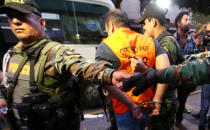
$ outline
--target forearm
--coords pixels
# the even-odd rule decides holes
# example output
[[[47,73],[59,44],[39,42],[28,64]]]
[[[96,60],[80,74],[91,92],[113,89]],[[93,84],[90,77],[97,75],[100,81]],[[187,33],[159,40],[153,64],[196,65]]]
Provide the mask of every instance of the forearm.
[[[72,49],[68,46],[59,46],[59,48],[53,48],[48,56],[48,60],[45,67],[46,68],[50,71],[50,74],[54,73],[54,75],[73,75],[81,80],[84,79],[86,79],[92,82],[92,83],[103,84],[111,84],[112,82],[112,73],[116,70],[112,69],[111,68],[111,64],[107,62],[103,61],[98,62],[94,62],[86,59]],[[52,52],[52,56],[51,54]]]
[[[165,54],[163,54],[160,58],[160,56],[156,58],[156,66],[155,66],[157,70],[164,69],[170,66],[170,63],[167,55]],[[153,99],[154,101],[159,102],[161,101],[163,97],[165,92],[167,89],[167,85],[165,84],[157,84],[155,95]]]
[[[70,70],[73,75],[80,78],[81,79],[87,79],[93,83],[102,84],[112,84],[112,75],[114,71],[115,70],[107,67],[105,67],[109,65],[108,64],[107,62],[95,62],[97,63],[86,64],[88,65],[84,66],[83,65],[85,64],[82,64],[77,63],[71,66]],[[81,69],[81,64],[83,66],[82,68]]]
[[[166,90],[167,90],[168,85],[166,84],[162,84],[158,83],[156,89],[155,95],[153,99],[153,101],[158,102],[162,102],[162,99]]]
[[[166,69],[163,75],[162,80],[165,83],[173,84],[192,85],[197,85],[206,83],[210,83],[209,77],[210,77],[209,73],[210,67],[209,61],[210,57],[204,60],[196,60],[192,62],[188,62],[188,60],[185,64],[181,64],[174,66],[172,66]]]
[[[204,24],[195,34],[194,38],[196,38],[202,33],[203,33],[206,27],[206,24]]]
[[[109,85],[105,86],[105,88],[110,94],[112,96],[119,101],[123,103],[129,107],[129,108],[133,108],[135,105],[135,103],[122,91],[118,88],[112,85],[111,87],[111,85],[107,86]]]

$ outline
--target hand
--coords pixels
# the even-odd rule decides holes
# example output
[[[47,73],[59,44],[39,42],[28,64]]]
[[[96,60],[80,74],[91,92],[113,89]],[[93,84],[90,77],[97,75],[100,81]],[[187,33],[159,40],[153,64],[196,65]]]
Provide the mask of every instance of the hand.
[[[0,98],[0,108],[5,107],[7,107],[7,103],[5,99],[4,98]],[[0,118],[2,121],[6,121],[6,119],[2,113],[0,113]]]
[[[158,116],[160,113],[161,104],[159,103],[155,103],[153,107],[153,109],[149,116]]]
[[[134,72],[139,72],[143,73],[147,71],[148,69],[148,68],[143,61],[143,59],[138,57],[133,58],[129,59],[131,60],[131,67]]]
[[[131,77],[132,76],[127,73],[123,72],[115,71],[114,73],[113,71],[112,77],[112,81],[113,85],[117,86],[118,88],[122,88],[123,84],[123,80],[127,79]]]
[[[141,110],[138,106],[138,104],[137,106],[134,102],[134,104],[131,108],[132,117],[136,119],[140,119],[145,118],[145,117]]]
[[[202,32],[201,33],[206,30],[207,24],[203,24],[200,30],[198,30]]]
[[[3,107],[7,107],[7,103],[5,99],[4,98],[0,98],[0,108]]]

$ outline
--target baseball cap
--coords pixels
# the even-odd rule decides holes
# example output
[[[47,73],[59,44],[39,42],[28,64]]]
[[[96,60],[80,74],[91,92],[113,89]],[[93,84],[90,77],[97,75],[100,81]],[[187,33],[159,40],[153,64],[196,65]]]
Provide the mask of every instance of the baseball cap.
[[[32,0],[5,0],[4,5],[3,4],[0,8],[0,14],[5,13],[10,9],[18,11],[22,13],[34,13],[40,16],[41,16],[41,11],[40,13],[38,5]]]
[[[155,4],[153,3],[151,3],[147,5],[144,9],[142,13],[142,15],[139,19],[135,20],[136,23],[140,23],[144,22],[144,20],[148,17],[161,18],[165,19],[165,15],[167,12],[168,11],[161,8]]]

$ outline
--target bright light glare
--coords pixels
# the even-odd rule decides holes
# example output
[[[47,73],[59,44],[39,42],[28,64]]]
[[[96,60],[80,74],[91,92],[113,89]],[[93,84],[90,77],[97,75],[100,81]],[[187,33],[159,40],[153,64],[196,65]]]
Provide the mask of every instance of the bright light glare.
[[[156,0],[157,5],[160,7],[165,9],[168,8],[171,2],[171,0]]]

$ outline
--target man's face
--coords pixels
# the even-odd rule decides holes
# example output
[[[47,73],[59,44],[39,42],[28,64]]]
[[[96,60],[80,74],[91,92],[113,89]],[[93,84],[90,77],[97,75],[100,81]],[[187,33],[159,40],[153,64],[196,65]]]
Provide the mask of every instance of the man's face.
[[[196,32],[195,34],[195,32],[191,32],[190,35],[191,37],[195,37]]]
[[[185,14],[185,16],[184,14],[180,22],[180,26],[179,26],[182,31],[188,32],[190,27],[190,19],[189,15]]]
[[[28,43],[33,42],[41,38],[42,36],[42,31],[44,30],[45,22],[43,19],[36,15],[32,13],[30,14],[24,14],[16,11],[11,11],[7,13],[8,19],[8,21],[11,27],[11,29],[15,36],[20,40],[30,42]]]
[[[150,21],[147,19],[145,19],[144,22],[144,26],[143,27],[144,31],[144,35],[147,36],[153,37],[151,36],[153,36],[154,28],[154,22],[152,20]]]

